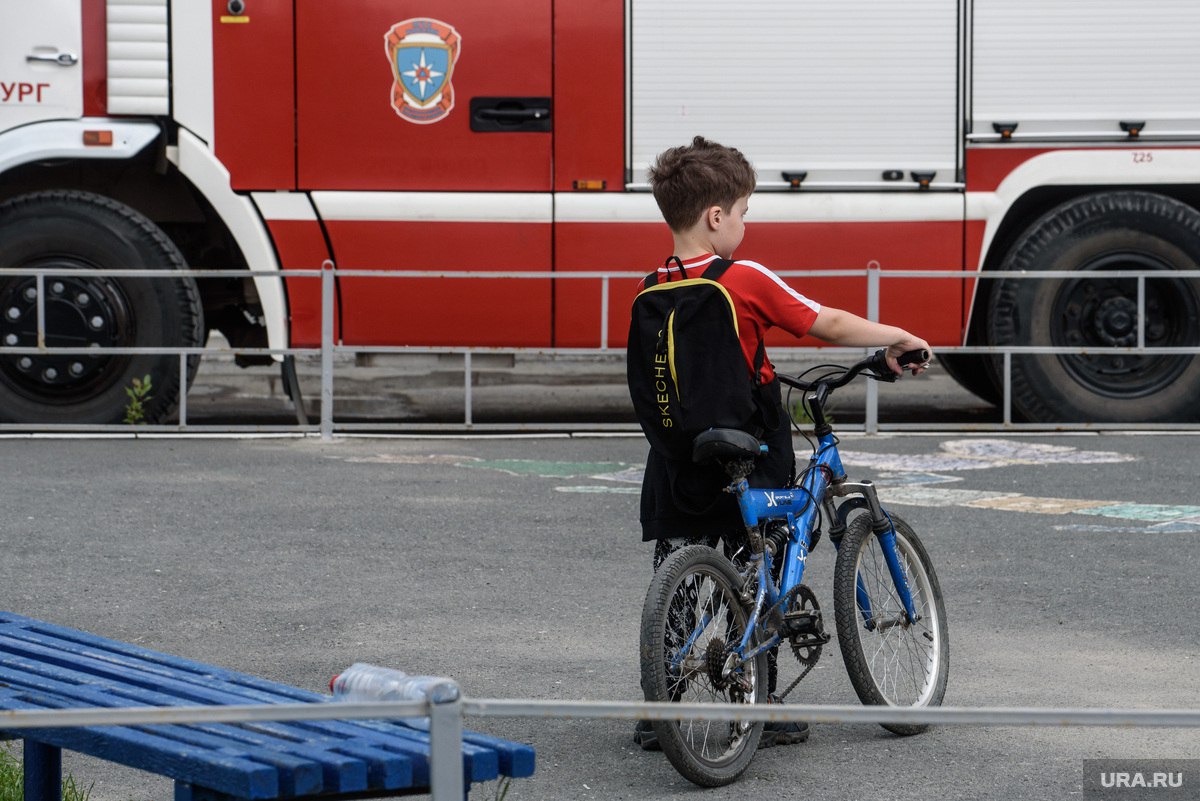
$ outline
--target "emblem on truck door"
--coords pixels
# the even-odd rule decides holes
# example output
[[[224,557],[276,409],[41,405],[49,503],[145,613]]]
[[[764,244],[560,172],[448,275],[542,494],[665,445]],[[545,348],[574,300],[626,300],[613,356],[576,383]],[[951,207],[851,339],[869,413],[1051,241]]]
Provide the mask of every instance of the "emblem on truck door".
[[[389,30],[385,37],[386,48],[394,79],[391,94],[391,103],[397,114],[407,121],[419,124],[434,123],[444,118],[454,108],[454,97],[451,78],[460,50],[461,39],[456,30],[446,23],[431,18],[413,18],[398,23]]]

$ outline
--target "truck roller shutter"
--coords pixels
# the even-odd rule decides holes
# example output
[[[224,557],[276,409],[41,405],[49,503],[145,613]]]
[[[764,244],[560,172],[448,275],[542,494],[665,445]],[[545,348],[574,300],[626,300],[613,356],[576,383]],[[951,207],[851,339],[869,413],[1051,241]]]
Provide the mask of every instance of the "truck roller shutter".
[[[665,148],[687,143],[696,133],[741,149],[757,167],[760,188],[787,187],[782,172],[805,172],[805,186],[860,188],[916,188],[912,174],[934,172],[933,185],[954,181],[958,157],[959,6],[954,0],[926,0],[890,3],[749,0],[735,5],[711,0],[690,3],[686,15],[670,0],[643,0],[632,5],[632,182],[644,182],[647,165]]]
[[[1134,4],[1117,0],[975,0],[973,14],[973,139],[999,138],[993,127],[1015,124],[1014,139],[1032,135],[1064,137],[1127,136],[1120,123],[1138,123],[1142,135],[1200,133],[1200,106],[1197,102],[1197,76],[1200,72],[1200,50],[1194,42],[1200,27],[1200,5],[1193,0],[1147,0]]]

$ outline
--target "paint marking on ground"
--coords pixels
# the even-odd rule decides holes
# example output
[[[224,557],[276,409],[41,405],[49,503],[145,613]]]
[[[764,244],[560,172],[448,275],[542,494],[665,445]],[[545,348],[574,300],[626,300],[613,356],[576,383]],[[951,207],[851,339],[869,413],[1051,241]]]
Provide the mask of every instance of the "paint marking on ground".
[[[932,488],[918,486],[896,487],[878,483],[877,488],[880,499],[886,504],[896,505],[940,507],[957,506],[966,506],[985,501],[1019,497],[1018,493],[1009,493],[975,490],[963,490]]]
[[[603,478],[610,480],[621,480],[610,477],[621,474],[634,466],[620,462],[574,462],[543,460],[511,459],[489,460],[481,459],[462,463],[465,467],[497,470],[513,475],[531,475],[546,478],[576,478],[580,477]]]
[[[1116,502],[1106,501],[1094,501],[1074,499],[1031,497],[1022,495],[1016,495],[1008,497],[982,499],[964,504],[969,507],[1043,514],[1094,513],[1097,507],[1114,506]]]
[[[978,509],[1048,515],[1084,515],[1145,524],[1139,527],[1080,523],[1055,526],[1058,531],[1200,533],[1200,506],[1134,503],[1118,501],[1036,497],[1014,492],[955,489],[938,486],[963,480],[937,471],[972,470],[1030,464],[1091,464],[1135,461],[1135,457],[1104,451],[1082,451],[1077,448],[1000,440],[977,439],[942,442],[942,454],[922,455],[872,454],[842,451],[844,463],[887,471],[880,474],[879,492],[884,504],[936,508],[955,506]],[[403,454],[382,454],[373,456],[345,458],[350,462],[381,464],[413,464],[446,465],[495,470],[512,475],[555,479],[584,478],[608,483],[554,487],[557,492],[588,494],[639,494],[645,465],[620,462],[581,462],[521,459],[482,459],[477,457],[446,454],[413,455]]]
[[[1023,465],[1072,464],[1098,464],[1136,461],[1136,457],[1109,451],[1085,451],[1073,447],[999,439],[965,439],[942,442],[940,446],[941,453],[929,454],[879,454],[845,450],[839,451],[844,464],[892,471],[913,472],[928,472],[974,470]]]
[[[1079,513],[1124,519],[1138,520],[1157,523],[1184,520],[1194,521],[1200,517],[1200,507],[1152,504],[1118,503],[1090,509],[1082,509]]]
[[[559,492],[589,494],[640,494],[641,490],[640,486],[621,486],[599,485],[584,485],[582,486],[565,486],[555,487],[554,490]]]

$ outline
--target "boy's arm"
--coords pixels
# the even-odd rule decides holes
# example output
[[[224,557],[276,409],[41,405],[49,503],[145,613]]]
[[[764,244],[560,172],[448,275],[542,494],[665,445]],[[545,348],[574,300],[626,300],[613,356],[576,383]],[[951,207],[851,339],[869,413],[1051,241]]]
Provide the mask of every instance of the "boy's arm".
[[[922,349],[933,353],[927,342],[898,327],[876,323],[840,309],[823,306],[808,333],[832,344],[853,347],[886,347],[888,364],[897,375],[903,372],[896,359],[905,352]],[[909,366],[914,376],[925,369],[927,364]]]

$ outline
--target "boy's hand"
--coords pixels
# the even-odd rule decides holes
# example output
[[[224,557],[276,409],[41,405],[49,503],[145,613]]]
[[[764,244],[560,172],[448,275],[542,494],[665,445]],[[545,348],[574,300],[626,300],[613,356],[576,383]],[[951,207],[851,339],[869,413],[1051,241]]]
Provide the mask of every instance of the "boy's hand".
[[[932,356],[932,350],[926,341],[908,334],[906,337],[888,346],[886,356],[889,368],[898,375],[902,375],[905,369],[911,370],[911,374],[915,376],[925,371],[929,366],[929,360]],[[902,367],[899,363],[899,357],[912,351],[923,351],[926,355],[925,360],[917,363],[911,363]]]

